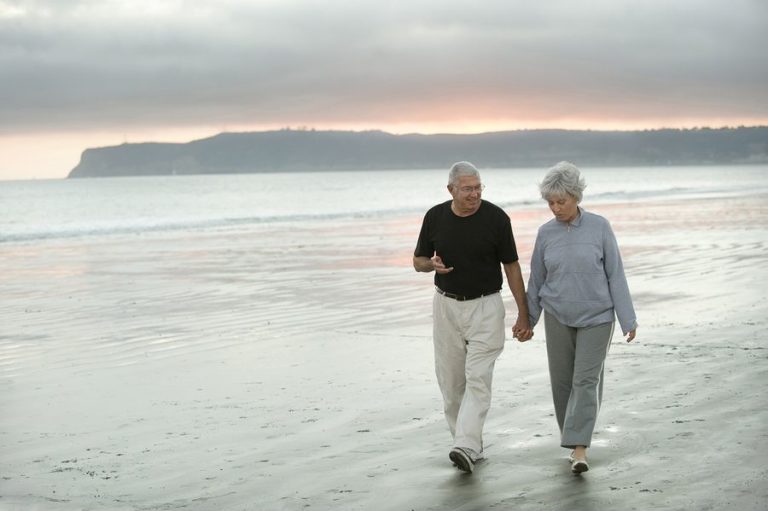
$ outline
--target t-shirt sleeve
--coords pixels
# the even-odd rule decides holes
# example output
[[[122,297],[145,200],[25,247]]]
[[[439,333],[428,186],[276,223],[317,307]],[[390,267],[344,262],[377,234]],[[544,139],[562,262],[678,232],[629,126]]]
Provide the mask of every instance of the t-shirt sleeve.
[[[429,224],[430,212],[427,212],[424,217],[414,254],[417,257],[426,257],[430,258],[435,254],[434,246],[431,240]]]
[[[500,242],[498,252],[499,259],[503,264],[507,264],[515,262],[519,259],[510,220],[507,214],[502,211],[500,222]]]

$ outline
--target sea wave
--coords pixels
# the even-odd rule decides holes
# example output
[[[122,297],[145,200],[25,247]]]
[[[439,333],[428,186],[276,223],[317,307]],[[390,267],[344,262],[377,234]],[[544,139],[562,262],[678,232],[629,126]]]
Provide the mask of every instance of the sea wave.
[[[357,218],[379,218],[395,215],[414,214],[424,212],[420,209],[414,208],[362,211],[350,211],[333,213],[311,214],[294,213],[292,214],[211,219],[195,219],[164,221],[155,220],[150,223],[116,221],[112,223],[89,224],[85,223],[77,225],[37,228],[30,228],[16,232],[8,231],[0,233],[0,243],[12,243],[94,237],[103,237],[141,235],[168,232],[199,231],[223,229],[278,223],[298,223],[349,220]]]
[[[175,232],[238,228],[274,223],[298,223],[348,220],[410,215],[420,217],[433,204],[450,198],[444,188],[401,184],[443,180],[443,173],[429,172],[400,173],[368,173],[365,180],[331,179],[327,176],[307,175],[276,176],[267,187],[262,180],[250,177],[194,177],[179,180],[157,179],[5,184],[0,190],[0,244],[122,236],[137,236]],[[768,193],[767,167],[741,167],[736,168],[644,169],[605,169],[591,171],[584,200],[585,204],[685,199]],[[497,170],[483,173],[490,185],[484,197],[508,211],[543,206],[535,184],[541,173]]]

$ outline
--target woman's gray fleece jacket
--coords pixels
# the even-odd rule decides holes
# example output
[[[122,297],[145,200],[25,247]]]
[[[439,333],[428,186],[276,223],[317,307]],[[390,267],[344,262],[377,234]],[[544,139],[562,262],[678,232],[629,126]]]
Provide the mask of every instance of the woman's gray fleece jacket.
[[[537,323],[543,309],[553,315],[562,324],[573,327],[587,327],[614,321],[614,312],[625,335],[638,326],[616,239],[608,221],[603,217],[586,211],[579,207],[580,213],[574,221],[567,223],[553,219],[539,228],[532,257],[527,294],[531,326]]]

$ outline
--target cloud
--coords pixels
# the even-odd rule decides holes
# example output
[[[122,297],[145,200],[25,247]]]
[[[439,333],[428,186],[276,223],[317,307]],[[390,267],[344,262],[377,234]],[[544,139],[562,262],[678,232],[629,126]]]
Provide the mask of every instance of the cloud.
[[[377,1],[190,1],[132,0],[18,1],[0,0],[0,101],[4,105],[0,120],[0,133],[33,132],[39,130],[110,128],[116,126],[220,124],[290,124],[423,122],[466,118],[551,120],[561,118],[768,118],[768,71],[763,54],[768,44],[768,7],[760,0],[717,2],[642,0],[525,2],[493,0],[477,4],[454,0],[385,2]]]

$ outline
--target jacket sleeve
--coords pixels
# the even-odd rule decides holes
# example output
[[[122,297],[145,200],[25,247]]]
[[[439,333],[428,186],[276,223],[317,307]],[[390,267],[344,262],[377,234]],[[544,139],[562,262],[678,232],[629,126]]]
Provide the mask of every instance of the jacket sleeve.
[[[619,250],[617,241],[610,225],[606,219],[603,235],[603,246],[604,268],[608,281],[610,292],[617,318],[623,333],[626,334],[637,327],[636,315],[634,309]]]
[[[544,259],[540,231],[536,239],[530,265],[530,274],[527,289],[527,299],[529,314],[529,320],[531,328],[535,326],[539,319],[542,311],[539,294],[540,289],[546,278],[546,269],[544,265]]]

